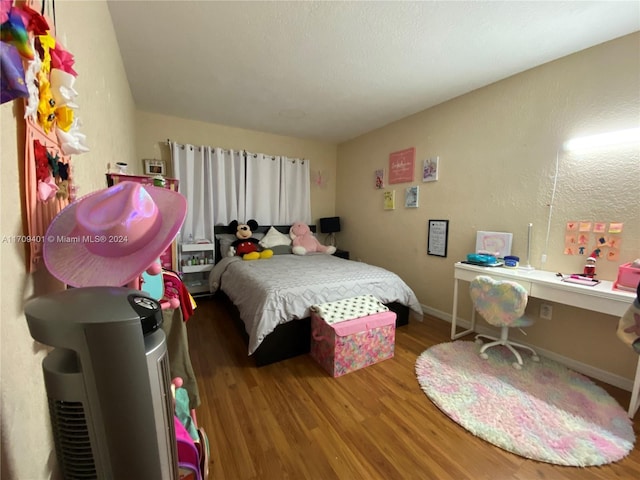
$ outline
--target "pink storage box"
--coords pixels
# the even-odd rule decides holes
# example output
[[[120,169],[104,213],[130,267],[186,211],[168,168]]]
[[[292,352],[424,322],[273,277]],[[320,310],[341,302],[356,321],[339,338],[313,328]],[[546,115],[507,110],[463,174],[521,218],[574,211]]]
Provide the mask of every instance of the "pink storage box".
[[[617,278],[613,286],[616,289],[627,291],[636,292],[637,287],[640,282],[640,268],[633,268],[631,263],[620,265]]]
[[[311,356],[330,374],[334,377],[338,377],[350,372],[357,370],[390,358],[394,356],[396,313],[387,311],[329,325],[317,313],[313,312],[311,318],[312,337],[311,342]]]

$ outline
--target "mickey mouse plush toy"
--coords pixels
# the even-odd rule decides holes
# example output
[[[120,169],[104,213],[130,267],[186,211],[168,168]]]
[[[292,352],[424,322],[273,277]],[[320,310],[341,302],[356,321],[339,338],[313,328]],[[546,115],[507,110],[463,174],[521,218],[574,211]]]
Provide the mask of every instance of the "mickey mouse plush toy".
[[[241,224],[234,220],[229,225],[229,232],[234,234],[238,239],[231,244],[228,254],[229,257],[240,256],[245,260],[267,259],[273,257],[273,251],[269,249],[262,249],[257,239],[252,237],[253,230],[258,229],[258,223],[254,220],[250,220],[245,224]]]

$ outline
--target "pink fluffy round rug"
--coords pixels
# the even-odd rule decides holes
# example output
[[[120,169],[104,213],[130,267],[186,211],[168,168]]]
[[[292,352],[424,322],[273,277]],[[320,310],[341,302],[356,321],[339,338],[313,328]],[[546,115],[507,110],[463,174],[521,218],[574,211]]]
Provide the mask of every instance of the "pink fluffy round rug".
[[[586,467],[607,464],[622,459],[632,450],[635,440],[632,423],[620,405],[603,389],[586,377],[569,369],[554,361],[541,357],[540,362],[532,362],[530,355],[523,355],[524,367],[520,370],[513,369],[511,353],[504,347],[495,347],[488,350],[489,358],[485,360],[479,357],[479,346],[469,341],[456,341],[433,346],[419,356],[416,363],[416,375],[423,392],[449,417],[477,436],[503,449],[527,458],[558,465]]]

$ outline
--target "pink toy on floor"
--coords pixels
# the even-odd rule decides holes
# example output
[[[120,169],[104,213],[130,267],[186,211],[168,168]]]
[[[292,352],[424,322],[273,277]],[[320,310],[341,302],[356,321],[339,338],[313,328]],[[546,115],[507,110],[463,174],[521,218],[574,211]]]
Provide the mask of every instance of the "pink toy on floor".
[[[304,255],[313,252],[317,252],[329,254],[333,254],[336,250],[334,246],[323,246],[312,233],[308,225],[301,222],[296,222],[291,226],[289,234],[293,241],[292,244],[292,253],[299,255]]]

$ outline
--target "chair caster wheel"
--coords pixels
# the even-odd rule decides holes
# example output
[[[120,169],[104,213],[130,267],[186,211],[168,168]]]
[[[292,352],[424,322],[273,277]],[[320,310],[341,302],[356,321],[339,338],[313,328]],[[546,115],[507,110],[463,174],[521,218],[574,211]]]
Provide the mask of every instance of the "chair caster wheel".
[[[532,360],[535,362],[540,362],[540,357],[536,355],[534,355],[533,357],[532,355]]]
[[[480,338],[476,338],[474,342],[477,345],[483,345],[484,342]]]
[[[518,364],[520,363],[515,362],[512,364],[513,366],[516,370],[520,370],[522,369],[522,365]]]
[[[488,360],[488,354],[483,352],[484,353],[480,353],[480,357],[486,360],[487,358]]]

